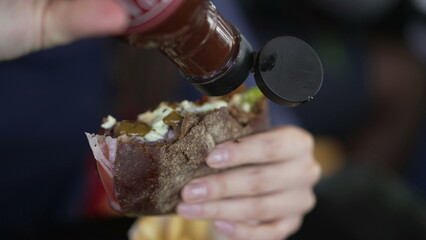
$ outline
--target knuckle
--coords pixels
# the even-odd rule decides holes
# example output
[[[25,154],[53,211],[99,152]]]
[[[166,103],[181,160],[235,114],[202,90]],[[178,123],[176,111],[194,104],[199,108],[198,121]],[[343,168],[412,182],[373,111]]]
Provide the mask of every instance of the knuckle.
[[[226,149],[224,156],[227,161],[227,166],[235,166],[240,164],[242,155],[241,152],[241,146],[238,144],[231,142],[229,142],[222,145],[223,150],[224,149]]]
[[[263,138],[262,144],[262,148],[264,157],[268,160],[273,160],[280,159],[288,150],[287,143],[290,139],[296,150],[298,152],[309,150],[312,150],[314,146],[314,139],[312,135],[308,132],[298,127],[294,126],[281,126],[274,130],[272,134],[268,135],[268,137]]]
[[[315,194],[311,191],[309,191],[308,193],[307,191],[306,197],[303,199],[305,199],[304,206],[305,211],[308,212],[312,210],[316,204],[316,198]]]
[[[262,148],[263,150],[264,157],[266,161],[272,160],[279,159],[281,154],[279,150],[280,149],[282,149],[282,143],[281,141],[277,141],[277,139],[266,139]]]
[[[263,139],[262,145],[263,153],[267,159],[275,159],[279,153],[285,143],[285,138],[282,136],[286,136],[289,132],[292,127],[290,126],[281,126],[268,133],[267,132],[265,136]]]
[[[206,181],[206,186],[211,189],[211,197],[216,199],[219,198],[226,196],[228,196],[227,195],[229,191],[229,186],[225,174],[215,174],[217,175],[212,175],[210,180]]]
[[[288,237],[289,233],[289,223],[286,221],[281,221],[281,222],[277,224],[279,225],[275,227],[276,230],[271,239],[275,239],[279,240],[280,239],[284,239]]]
[[[300,140],[304,147],[308,148],[309,149],[313,149],[314,147],[314,138],[311,134],[304,130],[300,130],[302,131],[299,131],[299,136]]]
[[[296,218],[289,219],[282,224],[280,229],[281,237],[282,238],[286,238],[298,231],[301,226],[302,222],[301,218],[300,217],[296,217]]]
[[[299,127],[293,126],[288,126],[280,128],[281,131],[285,131],[289,134],[292,134],[294,139],[298,139],[303,148],[313,149],[314,145],[314,137],[307,131]]]
[[[308,168],[307,170],[309,177],[309,183],[313,184],[319,181],[320,177],[321,177],[321,173],[322,171],[321,166],[318,162],[314,161],[313,161],[308,164]]]
[[[214,205],[210,205],[212,206],[204,207],[202,209],[202,215],[205,217],[213,219],[218,219],[222,217],[222,208],[220,206]]]
[[[248,208],[246,212],[247,216],[248,214],[247,218],[251,220],[263,220],[265,216],[268,212],[269,211],[269,207],[266,203],[263,198],[255,198],[248,204]]]
[[[267,180],[267,179],[264,168],[256,167],[255,168],[249,169],[247,173],[247,174],[249,181],[249,188],[250,194],[253,194],[263,192],[265,187],[265,183]]]
[[[302,226],[302,222],[303,222],[301,217],[299,217],[295,219],[289,230],[289,235],[296,233],[300,228]]]

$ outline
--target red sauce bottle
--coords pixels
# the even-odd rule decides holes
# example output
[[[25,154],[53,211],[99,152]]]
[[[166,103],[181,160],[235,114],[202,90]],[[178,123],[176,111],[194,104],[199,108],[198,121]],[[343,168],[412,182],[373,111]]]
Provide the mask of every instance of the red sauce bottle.
[[[224,95],[239,87],[245,80],[253,64],[252,48],[236,28],[225,20],[210,1],[204,0],[119,0],[132,16],[132,21],[127,33],[129,43],[134,46],[149,48],[157,48],[173,62],[177,65],[191,83],[202,92],[209,95]]]
[[[213,96],[225,95],[238,88],[246,79],[250,71],[254,71],[256,82],[261,91],[271,100],[279,104],[290,106],[295,106],[311,100],[319,90],[322,84],[323,72],[321,62],[314,50],[307,44],[301,40],[293,37],[282,37],[276,38],[267,43],[258,53],[254,54],[250,45],[237,29],[223,18],[210,1],[206,0],[118,0],[133,17],[127,33],[128,42],[134,46],[149,48],[157,48],[172,61],[176,64],[188,81],[202,93]]]

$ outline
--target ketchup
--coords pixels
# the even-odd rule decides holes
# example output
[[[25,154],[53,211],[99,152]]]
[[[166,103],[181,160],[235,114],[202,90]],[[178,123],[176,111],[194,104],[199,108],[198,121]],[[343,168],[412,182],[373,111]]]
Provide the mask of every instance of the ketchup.
[[[138,47],[157,48],[173,62],[174,62],[192,84],[204,93],[211,95],[224,95],[240,86],[247,76],[253,63],[251,47],[237,29],[223,18],[210,1],[204,0],[119,0],[132,16],[132,20],[127,33],[127,38],[130,44]],[[247,63],[245,69],[240,67],[241,63]]]

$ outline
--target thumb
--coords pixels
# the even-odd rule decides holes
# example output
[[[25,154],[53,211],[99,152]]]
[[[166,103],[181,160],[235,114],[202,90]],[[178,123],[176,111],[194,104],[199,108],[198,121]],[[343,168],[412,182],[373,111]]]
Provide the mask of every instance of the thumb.
[[[120,34],[125,30],[129,22],[129,17],[125,10],[118,3],[113,0],[50,0],[46,7],[43,20],[42,39],[42,47],[47,48],[52,46],[65,44],[81,38],[93,37],[107,35]]]

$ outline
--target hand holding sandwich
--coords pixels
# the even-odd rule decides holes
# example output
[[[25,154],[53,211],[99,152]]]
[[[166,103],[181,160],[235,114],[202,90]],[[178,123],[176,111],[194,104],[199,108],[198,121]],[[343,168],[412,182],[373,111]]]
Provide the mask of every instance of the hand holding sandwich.
[[[312,188],[319,178],[321,169],[312,156],[313,140],[311,136],[303,130],[293,127],[282,127],[271,131],[247,137],[235,142],[227,142],[216,147],[207,160],[209,166],[215,168],[227,168],[237,166],[241,167],[192,181],[182,190],[182,197],[185,203],[180,204],[176,210],[184,217],[191,219],[210,219],[215,220],[215,227],[221,233],[233,239],[283,239],[297,230],[300,226],[304,214],[314,206],[315,198]]]
[[[6,0],[1,0],[0,5],[0,61],[13,59],[35,51],[59,45],[63,45],[82,38],[111,35],[121,33],[126,29],[129,19],[128,15],[122,7],[112,0]]]

